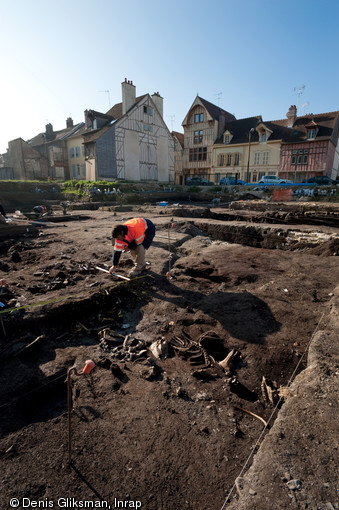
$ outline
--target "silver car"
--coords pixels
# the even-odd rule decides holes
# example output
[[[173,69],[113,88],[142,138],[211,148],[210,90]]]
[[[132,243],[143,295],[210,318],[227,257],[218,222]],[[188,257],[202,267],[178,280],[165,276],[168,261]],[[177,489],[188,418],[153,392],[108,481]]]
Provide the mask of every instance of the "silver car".
[[[269,175],[267,176],[263,176],[258,182],[258,184],[272,185],[289,184],[293,184],[293,182],[287,179],[282,179],[274,175]]]

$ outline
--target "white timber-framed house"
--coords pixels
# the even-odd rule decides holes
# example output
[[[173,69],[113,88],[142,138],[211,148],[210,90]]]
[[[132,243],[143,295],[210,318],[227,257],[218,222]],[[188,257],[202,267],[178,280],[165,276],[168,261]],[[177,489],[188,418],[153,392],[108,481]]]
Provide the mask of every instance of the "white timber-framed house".
[[[122,102],[116,104],[105,114],[91,110],[85,110],[85,117],[86,129],[83,135],[85,148],[86,170],[86,179],[91,180],[106,180],[153,181],[161,183],[174,183],[174,143],[173,138],[163,118],[163,99],[158,92],[152,95],[146,94],[136,98],[136,88],[132,82],[125,80],[122,84]]]

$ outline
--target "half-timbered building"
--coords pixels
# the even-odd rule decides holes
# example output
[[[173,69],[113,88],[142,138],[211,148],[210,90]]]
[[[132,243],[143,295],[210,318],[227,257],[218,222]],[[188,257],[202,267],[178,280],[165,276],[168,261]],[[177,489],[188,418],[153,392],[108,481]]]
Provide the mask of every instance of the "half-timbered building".
[[[146,94],[136,98],[136,88],[132,82],[125,80],[122,84],[122,102],[116,104],[105,114],[91,110],[86,110],[85,115],[86,130],[83,134],[84,138],[86,165],[86,178],[92,180],[120,180],[141,181],[174,182],[174,145],[173,138],[163,119],[163,99],[158,92],[152,95]]]

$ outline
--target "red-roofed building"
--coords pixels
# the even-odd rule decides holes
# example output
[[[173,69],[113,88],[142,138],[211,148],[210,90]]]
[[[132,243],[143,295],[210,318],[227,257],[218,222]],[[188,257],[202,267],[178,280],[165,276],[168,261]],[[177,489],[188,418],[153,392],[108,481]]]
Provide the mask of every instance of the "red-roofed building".
[[[325,176],[335,179],[339,179],[339,147],[338,140],[339,118],[339,111],[319,114],[308,114],[297,118],[297,108],[292,104],[287,114],[287,118],[279,121],[272,121],[272,123],[289,128],[292,134],[288,140],[283,140],[281,150],[280,177],[289,179],[295,182],[301,182],[306,179],[316,176]]]

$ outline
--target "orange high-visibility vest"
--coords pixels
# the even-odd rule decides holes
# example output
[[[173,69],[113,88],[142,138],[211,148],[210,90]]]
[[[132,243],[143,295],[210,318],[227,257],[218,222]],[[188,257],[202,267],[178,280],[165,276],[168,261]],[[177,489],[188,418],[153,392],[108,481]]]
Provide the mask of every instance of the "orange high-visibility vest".
[[[129,243],[135,241],[137,245],[141,244],[145,238],[145,232],[147,228],[147,224],[145,219],[141,218],[134,218],[124,223],[128,228],[128,232],[126,236],[124,241],[119,241],[121,240],[116,239],[114,249],[117,251],[129,250]]]

